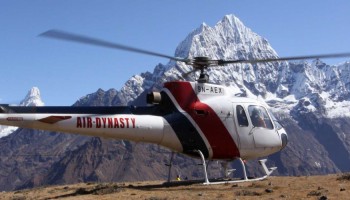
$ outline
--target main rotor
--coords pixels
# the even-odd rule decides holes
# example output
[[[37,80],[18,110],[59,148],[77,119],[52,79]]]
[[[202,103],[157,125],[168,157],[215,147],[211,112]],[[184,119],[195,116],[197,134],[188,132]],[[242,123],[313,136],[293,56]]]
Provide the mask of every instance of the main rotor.
[[[205,83],[209,81],[209,76],[206,72],[207,68],[222,66],[229,64],[242,63],[251,63],[249,64],[263,63],[280,61],[301,60],[314,59],[327,58],[350,57],[350,53],[323,54],[317,55],[300,56],[286,57],[280,57],[261,59],[244,60],[244,59],[233,60],[211,59],[208,57],[202,56],[191,58],[183,58],[171,56],[155,52],[132,47],[103,40],[81,35],[66,32],[58,30],[49,30],[39,35],[39,36],[62,40],[81,43],[86,44],[108,48],[116,49],[138,53],[143,54],[165,58],[176,61],[184,63],[193,67],[194,69],[182,75],[186,76],[193,72],[200,71],[200,75],[197,81],[201,83]]]

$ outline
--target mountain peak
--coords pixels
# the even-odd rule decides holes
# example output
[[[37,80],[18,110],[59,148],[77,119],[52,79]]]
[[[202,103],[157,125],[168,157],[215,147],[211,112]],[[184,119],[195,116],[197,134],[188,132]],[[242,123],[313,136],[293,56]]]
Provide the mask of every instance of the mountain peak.
[[[265,38],[260,36],[247,27],[234,15],[230,14],[225,16],[213,26],[209,26],[203,23],[196,29],[189,34],[178,46],[175,52],[175,56],[180,57],[187,57],[206,56],[215,59],[260,59],[277,57],[277,54]]]
[[[23,99],[20,103],[21,106],[44,106],[44,104],[41,99],[40,92],[40,90],[36,87],[32,87],[28,92],[24,100]]]
[[[198,29],[200,33],[201,32],[205,31],[205,30],[210,28],[210,26],[209,26],[204,22],[203,22]]]
[[[238,24],[242,25],[244,24],[240,21],[241,20],[234,15],[232,14],[228,14],[230,15],[225,15],[221,21],[223,23],[228,23],[232,26],[236,24]]]

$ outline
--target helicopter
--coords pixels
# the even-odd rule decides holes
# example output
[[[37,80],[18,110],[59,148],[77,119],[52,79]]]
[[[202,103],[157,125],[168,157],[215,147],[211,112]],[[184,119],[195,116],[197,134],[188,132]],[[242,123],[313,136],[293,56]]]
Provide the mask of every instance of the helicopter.
[[[349,57],[350,53],[329,54],[304,56],[273,58],[254,60],[233,60],[211,59],[207,57],[181,58],[123,45],[85,36],[58,30],[48,30],[39,36],[68,41],[75,42],[138,53],[165,58],[192,66],[193,70],[182,75],[184,76],[199,71],[199,77],[196,82],[181,81],[165,82],[162,90],[149,93],[146,98],[147,106],[72,107],[68,106],[51,106],[25,107],[0,104],[0,124],[19,127],[62,132],[115,139],[119,139],[156,144],[167,148],[172,151],[201,159],[204,173],[204,184],[212,184],[233,183],[262,180],[267,178],[277,167],[266,167],[266,159],[258,160],[266,175],[256,178],[248,178],[244,160],[254,159],[264,157],[280,151],[285,148],[288,142],[287,132],[274,116],[265,103],[251,98],[235,96],[228,87],[209,83],[209,76],[206,72],[208,68],[213,68],[238,63],[248,63],[252,64],[259,63],[320,58]],[[207,162],[211,160],[219,160],[227,162],[239,160],[242,166],[244,178],[237,180],[209,180],[207,170]],[[168,183],[170,180],[171,163],[173,159],[172,153],[169,166]],[[227,163],[224,167],[226,175],[233,170],[227,168]]]

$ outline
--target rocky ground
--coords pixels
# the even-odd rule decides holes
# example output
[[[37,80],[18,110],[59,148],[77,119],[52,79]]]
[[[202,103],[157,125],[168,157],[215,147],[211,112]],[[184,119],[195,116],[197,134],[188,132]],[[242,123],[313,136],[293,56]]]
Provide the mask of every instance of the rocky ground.
[[[83,183],[72,185],[65,185],[35,188],[34,189],[0,193],[0,199],[22,200],[31,199],[112,199],[150,199],[154,200],[169,199],[264,199],[350,199],[350,174],[339,174],[337,175],[313,176],[287,177],[271,177],[266,180],[262,181],[246,183],[217,185],[189,184],[186,182],[174,182],[170,185],[164,185],[161,181],[147,182],[104,183]]]

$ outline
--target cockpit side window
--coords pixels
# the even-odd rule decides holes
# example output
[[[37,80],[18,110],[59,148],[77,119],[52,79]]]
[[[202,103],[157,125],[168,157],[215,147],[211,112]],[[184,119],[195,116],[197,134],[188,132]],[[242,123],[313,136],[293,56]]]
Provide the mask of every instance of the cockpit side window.
[[[269,129],[273,129],[273,126],[270,118],[267,112],[263,107],[255,105],[252,105],[248,107],[248,111],[253,125],[255,127],[260,127]]]
[[[249,125],[246,113],[243,107],[239,105],[237,105],[236,108],[237,118],[239,126],[243,126],[247,127]]]

